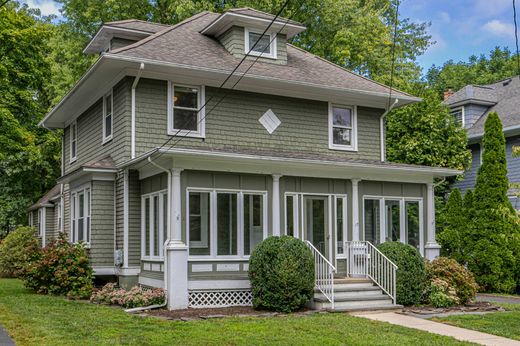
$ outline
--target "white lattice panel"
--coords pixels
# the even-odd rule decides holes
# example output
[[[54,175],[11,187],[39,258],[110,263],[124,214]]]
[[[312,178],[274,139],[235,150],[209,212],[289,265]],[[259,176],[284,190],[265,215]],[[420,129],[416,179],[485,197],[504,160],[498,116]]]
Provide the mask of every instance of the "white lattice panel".
[[[189,291],[189,307],[196,308],[210,308],[234,306],[252,306],[252,298],[251,291],[247,290],[225,290],[220,291]]]

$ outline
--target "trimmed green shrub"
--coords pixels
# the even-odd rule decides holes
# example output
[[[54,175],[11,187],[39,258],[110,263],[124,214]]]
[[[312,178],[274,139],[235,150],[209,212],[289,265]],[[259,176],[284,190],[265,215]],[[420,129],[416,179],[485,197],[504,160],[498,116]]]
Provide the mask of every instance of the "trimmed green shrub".
[[[451,257],[462,263],[464,262],[464,257],[463,252],[464,246],[464,232],[467,228],[467,224],[463,210],[463,202],[461,193],[459,189],[456,188],[451,191],[442,216],[443,222],[442,232],[437,233],[437,240],[442,247],[441,248],[442,255]]]
[[[426,268],[428,280],[433,283],[436,280],[441,280],[447,284],[449,288],[454,290],[457,299],[459,304],[465,304],[474,299],[478,289],[478,286],[472,273],[453,259],[443,257],[439,257],[431,261],[426,263]]]
[[[427,289],[427,303],[428,303],[437,308],[445,308],[450,307],[454,305],[459,304],[460,300],[458,298],[454,289],[445,281],[437,278],[431,281]]]
[[[302,241],[290,236],[269,237],[256,246],[250,257],[249,264],[249,277],[251,284],[254,308],[285,312],[295,311],[303,307],[305,303],[312,298],[315,280],[314,267],[314,259],[312,253]]]
[[[396,303],[407,306],[420,304],[426,280],[426,273],[424,261],[419,252],[412,246],[398,242],[386,242],[379,245],[378,249],[397,265],[398,269],[396,275]]]
[[[20,227],[10,233],[0,242],[0,274],[4,277],[17,277],[23,274],[28,265],[40,257],[40,250],[38,238],[36,237],[34,228],[30,227]]]
[[[83,244],[72,244],[68,242],[65,234],[60,233],[59,238],[44,248],[40,259],[30,264],[23,277],[26,287],[30,288],[39,293],[59,295],[64,295],[70,298],[90,298],[93,287],[93,271],[89,262],[87,252]]]

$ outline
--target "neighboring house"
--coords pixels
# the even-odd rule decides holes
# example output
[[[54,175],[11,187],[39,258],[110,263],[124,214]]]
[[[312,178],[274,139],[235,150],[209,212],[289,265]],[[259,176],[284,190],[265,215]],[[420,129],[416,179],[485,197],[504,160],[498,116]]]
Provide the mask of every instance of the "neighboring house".
[[[472,165],[465,173],[463,179],[456,182],[453,186],[459,188],[463,193],[468,189],[473,189],[476,183],[477,173],[482,161],[482,139],[484,132],[484,124],[489,113],[496,111],[501,120],[506,141],[506,152],[508,176],[510,182],[520,183],[520,160],[511,156],[513,148],[520,145],[520,77],[514,77],[488,85],[469,85],[454,93],[450,91],[446,92],[444,102],[451,108],[451,113],[467,131],[468,137],[468,146],[472,153]],[[515,195],[515,190],[511,189],[509,193],[511,203],[516,209],[520,209],[520,202]]]
[[[249,9],[235,9],[222,14],[204,12],[172,26],[133,20],[105,23],[83,52],[101,56],[61,102],[41,121],[41,126],[50,129],[63,129],[62,175],[59,180],[63,210],[63,229],[73,241],[86,241],[96,275],[115,275],[123,287],[135,284],[167,288],[169,308],[247,304],[251,301],[247,272],[249,256],[255,245],[268,236],[289,234],[308,242],[322,268],[317,277],[352,274],[358,262],[347,265],[347,253],[358,257],[373,244],[389,240],[408,242],[429,258],[437,256],[440,248],[435,241],[433,178],[460,174],[455,170],[390,163],[384,160],[384,117],[390,88],[353,73],[287,43],[288,39],[305,30],[301,24],[280,18],[275,21],[267,38],[260,35],[275,16]],[[218,88],[258,39],[257,46],[227,85],[228,89],[246,71],[244,78],[232,90]],[[394,90],[392,94],[397,107],[419,101],[416,97]],[[372,268],[383,269],[383,260]]]

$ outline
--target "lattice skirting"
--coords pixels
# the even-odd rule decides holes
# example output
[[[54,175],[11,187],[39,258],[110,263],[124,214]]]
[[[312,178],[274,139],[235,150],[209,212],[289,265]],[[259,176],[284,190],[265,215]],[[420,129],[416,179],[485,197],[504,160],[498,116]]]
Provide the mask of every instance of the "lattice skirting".
[[[196,308],[214,308],[218,307],[241,306],[252,306],[252,295],[250,290],[222,290],[210,291],[206,290],[204,291],[189,291],[189,307]]]

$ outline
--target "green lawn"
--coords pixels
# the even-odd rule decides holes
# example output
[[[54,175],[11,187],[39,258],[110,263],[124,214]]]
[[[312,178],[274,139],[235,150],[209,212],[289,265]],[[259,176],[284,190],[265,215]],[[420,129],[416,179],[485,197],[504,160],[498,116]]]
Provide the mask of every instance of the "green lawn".
[[[19,345],[191,345],[270,345],[274,344],[293,345],[339,345],[343,344],[358,345],[443,345],[462,344],[452,339],[405,328],[354,317],[344,314],[318,314],[307,316],[273,317],[269,318],[230,318],[187,322],[167,321],[129,315],[116,308],[95,305],[84,302],[68,301],[59,297],[36,295],[23,288],[20,281],[9,279],[0,279],[0,322]]]
[[[463,315],[438,318],[433,318],[433,320],[456,326],[475,330],[487,333],[505,337],[513,339],[520,340],[520,305],[516,304],[496,303],[495,304],[502,306],[509,311],[503,312],[499,312],[482,315]]]

